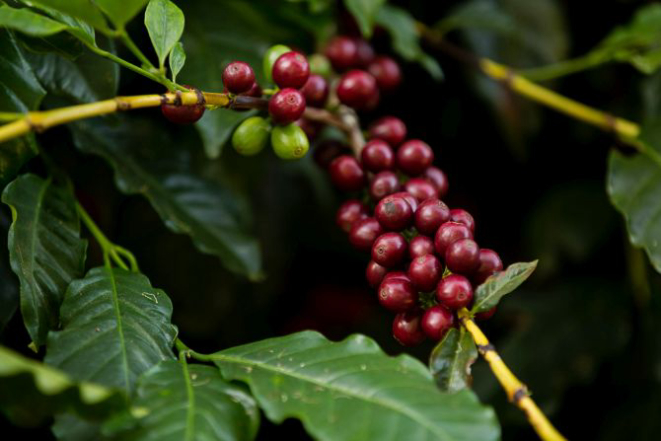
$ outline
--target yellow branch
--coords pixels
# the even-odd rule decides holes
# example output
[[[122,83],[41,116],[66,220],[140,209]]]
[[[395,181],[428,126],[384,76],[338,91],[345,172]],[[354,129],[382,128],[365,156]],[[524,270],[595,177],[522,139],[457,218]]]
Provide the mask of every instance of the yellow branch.
[[[500,357],[495,348],[471,318],[470,313],[464,307],[459,313],[459,317],[463,325],[472,336],[480,353],[488,363],[491,369],[501,385],[506,392],[509,400],[526,414],[528,420],[541,439],[545,441],[567,441],[554,427],[530,397],[528,389],[510,370]]]

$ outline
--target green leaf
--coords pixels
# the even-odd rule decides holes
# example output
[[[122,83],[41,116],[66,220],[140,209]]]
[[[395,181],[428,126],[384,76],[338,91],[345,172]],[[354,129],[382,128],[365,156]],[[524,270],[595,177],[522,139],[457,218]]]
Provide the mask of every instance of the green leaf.
[[[77,380],[92,381],[103,385],[122,389],[126,394],[130,394],[138,377],[153,366],[161,361],[173,358],[171,347],[178,331],[171,323],[172,303],[164,291],[152,287],[144,275],[123,270],[101,267],[90,270],[84,278],[73,281],[68,288],[60,312],[62,330],[49,333],[45,361],[67,373]]]
[[[140,409],[146,415],[139,420],[139,429],[128,438],[144,441],[211,440],[251,440],[255,438],[259,425],[260,414],[254,399],[244,390],[223,380],[217,368],[201,365],[187,365],[174,361],[164,361],[143,375],[138,382],[135,397],[132,401],[132,407]]]
[[[347,9],[352,15],[358,24],[362,34],[366,38],[371,37],[374,25],[376,19],[376,15],[381,7],[385,4],[385,0],[344,0],[344,4]]]
[[[11,319],[18,308],[20,296],[19,295],[18,280],[11,270],[9,259],[9,252],[7,240],[8,232],[11,221],[5,211],[0,210],[0,279],[3,283],[0,283],[0,335],[7,324]]]
[[[149,0],[94,0],[94,4],[106,14],[116,28],[120,29],[124,28],[125,24],[131,20],[136,14],[142,10]]]
[[[220,257],[225,266],[235,272],[256,278],[260,276],[261,258],[258,243],[248,234],[245,216],[237,205],[238,195],[213,181],[201,177],[201,171],[195,163],[193,154],[183,140],[175,140],[161,128],[134,118],[117,118],[116,125],[107,120],[85,121],[72,125],[75,144],[83,151],[100,155],[111,163],[115,169],[117,186],[126,194],[142,194],[147,198],[170,229],[175,232],[189,234],[200,251]]]
[[[183,67],[186,61],[186,54],[184,50],[183,46],[181,42],[177,42],[173,48],[169,58],[169,65],[171,73],[172,82],[176,82],[176,78],[179,73]]]
[[[422,50],[420,43],[415,20],[406,10],[386,4],[379,9],[376,18],[376,22],[383,27],[390,33],[392,40],[393,48],[395,52],[408,61],[420,63],[434,79],[439,80],[443,78],[443,73],[440,67],[436,61]]]
[[[503,271],[490,277],[476,289],[474,304],[470,312],[474,313],[485,312],[496,306],[502,297],[510,293],[520,286],[524,281],[528,279],[537,266],[538,261],[522,262],[513,264]]]
[[[153,46],[157,54],[159,61],[159,66],[164,66],[165,60],[168,55],[183,34],[185,21],[183,12],[174,3],[169,0],[150,0],[145,15],[145,24]]]
[[[46,180],[31,174],[24,174],[8,185],[2,195],[2,201],[11,207],[13,219],[8,238],[11,265],[20,282],[20,305],[22,317],[29,334],[35,344],[40,345],[45,343],[48,331],[57,328],[59,321],[59,310],[66,289],[70,282],[83,274],[87,244],[85,240],[80,239],[80,224],[72,191],[68,188],[56,185],[50,179]]]
[[[27,9],[18,9],[12,8],[6,5],[0,5],[0,27],[9,28],[33,36],[46,36],[58,33],[67,29],[67,26],[61,23]]]
[[[88,0],[24,0],[23,2],[28,5],[38,7],[43,6],[73,17],[77,18],[104,32],[111,32],[103,15],[97,7],[96,4],[104,3],[111,0],[104,0],[92,2]],[[128,0],[129,3],[135,0]]]
[[[31,1],[25,0],[21,0],[25,4],[33,7],[45,13],[53,19],[66,26],[65,29],[69,34],[82,41],[92,46],[96,46],[95,39],[95,32],[93,27],[83,20],[76,18],[52,8],[46,6],[33,4]]]
[[[434,349],[430,357],[430,369],[434,377],[439,388],[443,391],[453,393],[463,389],[469,388],[472,382],[471,370],[471,366],[477,358],[478,354],[475,344],[471,336],[463,326],[459,329],[452,328],[448,331],[440,342]]]
[[[322,440],[433,439],[450,440],[499,440],[499,426],[492,410],[481,405],[471,391],[465,390],[452,395],[439,392],[430,373],[420,362],[406,355],[388,357],[373,340],[361,335],[354,335],[341,342],[331,342],[318,333],[307,331],[284,337],[274,338],[221,351],[211,356],[225,378],[246,382],[268,418],[279,423],[290,417],[299,418],[312,437]]]
[[[461,3],[442,19],[436,23],[434,27],[437,32],[444,34],[457,29],[478,29],[487,30],[506,35],[513,34],[516,32],[516,24],[511,16],[507,14],[496,4],[489,0],[474,0]]]
[[[77,383],[61,371],[25,357],[7,348],[0,346],[0,407],[15,423],[29,425],[40,422],[43,418],[64,411],[71,411],[85,416],[98,418],[109,415],[124,406],[125,400],[119,391],[88,382]]]

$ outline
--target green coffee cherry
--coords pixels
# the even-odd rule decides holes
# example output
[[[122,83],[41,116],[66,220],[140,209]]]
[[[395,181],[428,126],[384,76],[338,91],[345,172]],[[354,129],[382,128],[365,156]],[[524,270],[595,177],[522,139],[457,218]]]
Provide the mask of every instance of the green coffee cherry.
[[[297,124],[293,123],[285,126],[278,126],[274,127],[271,133],[271,143],[274,151],[277,156],[283,159],[289,160],[302,158],[307,152],[309,148],[309,142],[307,136]]]
[[[263,60],[263,64],[264,74],[267,82],[272,83],[272,69],[275,62],[279,57],[285,53],[292,51],[288,46],[283,45],[279,44],[280,45],[275,45],[268,49],[265,54]]]
[[[271,130],[269,122],[264,118],[258,116],[254,116],[247,119],[238,126],[234,132],[231,139],[233,148],[241,155],[252,156],[258,153],[264,148],[268,141],[268,137]]]
[[[310,69],[310,73],[320,75],[324,77],[328,77],[332,74],[332,70],[330,62],[327,57],[321,54],[313,54],[308,58]]]

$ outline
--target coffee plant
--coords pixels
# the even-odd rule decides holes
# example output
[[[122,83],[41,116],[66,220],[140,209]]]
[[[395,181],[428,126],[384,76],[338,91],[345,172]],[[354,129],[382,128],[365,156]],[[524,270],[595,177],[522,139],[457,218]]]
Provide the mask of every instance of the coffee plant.
[[[661,142],[659,120],[661,5],[605,6],[606,35],[584,55],[569,59],[565,15],[577,21],[585,7],[565,2],[564,11],[553,1],[387,2],[383,0],[174,1],[170,0],[0,0],[0,165],[2,251],[0,263],[0,405],[4,440],[30,436],[68,440],[243,440],[306,436],[324,440],[486,440],[543,438],[655,439],[661,387],[657,272],[661,272]],[[602,190],[580,184],[596,161],[597,181],[604,173],[598,157],[607,163],[606,193],[626,224],[627,241],[623,244]],[[644,109],[639,124],[568,98],[570,93],[619,113]],[[500,354],[481,329],[484,325],[503,345]],[[572,118],[540,114],[544,106]],[[363,278],[358,284],[345,283],[347,274]],[[521,296],[499,303],[520,286]],[[603,412],[595,418],[583,415],[586,408]],[[527,147],[547,147],[540,157]],[[286,325],[273,326],[269,314]],[[522,286],[539,266],[535,280]],[[519,245],[519,233],[531,246]]]

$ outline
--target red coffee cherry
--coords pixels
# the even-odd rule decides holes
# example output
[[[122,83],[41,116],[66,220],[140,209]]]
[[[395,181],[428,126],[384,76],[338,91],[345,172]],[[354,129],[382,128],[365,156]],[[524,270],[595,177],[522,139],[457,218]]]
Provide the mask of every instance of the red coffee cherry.
[[[377,263],[387,268],[391,268],[400,264],[406,255],[408,244],[406,240],[401,234],[392,232],[390,233],[386,233],[378,237],[374,242],[372,248],[372,260]]]
[[[373,261],[370,261],[366,269],[366,278],[368,282],[371,287],[375,288],[380,285],[384,278],[387,273],[387,269],[384,267]]]
[[[475,223],[474,219],[471,214],[467,211],[462,209],[451,209],[450,214],[451,220],[454,222],[461,223],[465,225],[470,229],[473,234],[475,230]]]
[[[204,103],[197,103],[192,105],[161,104],[161,111],[163,116],[171,122],[178,124],[191,124],[197,122],[203,115],[205,111]],[[199,89],[189,86],[183,86],[190,90],[199,92]]]
[[[379,303],[385,308],[391,311],[398,312],[402,312],[413,309],[417,305],[418,295],[409,279],[404,277],[385,277],[379,287]]]
[[[354,224],[358,221],[367,218],[369,215],[368,208],[358,200],[352,199],[353,200],[348,200],[341,205],[336,214],[336,223],[345,232],[350,232]]]
[[[363,188],[365,181],[365,175],[357,160],[352,155],[341,155],[333,160],[329,167],[329,171],[331,180],[335,186],[344,191],[357,191]]]
[[[305,98],[303,96],[298,90],[291,88],[285,88],[273,95],[269,101],[268,109],[273,121],[278,124],[285,125],[289,124],[297,120],[302,116],[306,106]]]
[[[239,61],[233,61],[224,70],[222,76],[223,83],[229,92],[237,94],[249,91],[252,87],[255,81],[255,76],[252,68],[247,63]]]
[[[359,58],[358,51],[358,47],[354,39],[344,36],[336,36],[330,40],[325,50],[325,54],[328,59],[335,70],[341,72],[352,67],[356,66]]]
[[[473,236],[470,230],[465,225],[453,222],[445,222],[440,226],[435,235],[434,245],[439,256],[445,256],[446,251],[451,244],[461,239],[472,238]]]
[[[261,97],[263,93],[262,89],[259,85],[258,83],[254,82],[250,89],[247,91],[240,94],[240,95],[244,96],[257,97]]]
[[[432,184],[426,180],[421,178],[412,178],[407,181],[404,186],[406,192],[407,192],[416,198],[418,202],[421,202],[428,199],[438,199],[438,192]]]
[[[415,288],[424,292],[434,290],[442,276],[443,272],[443,269],[439,259],[434,254],[429,254],[413,259],[410,264],[408,270],[408,275]]]
[[[403,279],[409,281],[410,281],[406,272],[400,271],[390,271],[384,276],[383,280],[386,280],[392,278],[396,278]]]
[[[384,230],[401,231],[410,225],[413,215],[413,211],[410,204],[402,197],[398,193],[387,196],[379,201],[375,209],[375,217]]]
[[[319,143],[315,148],[313,155],[315,161],[321,168],[326,169],[328,168],[333,159],[345,153],[349,153],[349,147],[345,144],[336,140],[326,140]]]
[[[392,148],[399,146],[406,138],[407,131],[406,126],[401,119],[391,116],[387,116],[378,120],[371,125],[369,129],[369,133],[370,139],[380,139],[386,141]]]
[[[369,217],[358,221],[354,224],[349,234],[349,240],[352,245],[355,248],[361,251],[370,251],[374,242],[379,235],[383,234],[383,230],[377,220],[373,217]]]
[[[478,285],[484,283],[488,277],[502,271],[503,267],[502,261],[497,253],[490,249],[480,249],[479,256],[479,260],[480,262],[478,268],[473,276],[473,281]]]
[[[396,160],[398,168],[405,173],[411,176],[415,176],[424,172],[432,163],[434,159],[434,155],[430,146],[424,142],[419,140],[410,140],[401,145],[398,150]]]
[[[490,319],[495,313],[497,309],[496,305],[494,307],[486,311],[479,313],[475,314],[475,320],[478,321],[482,321]]]
[[[272,77],[275,83],[281,88],[292,88],[299,89],[305,85],[310,75],[310,70],[307,58],[299,52],[291,51],[284,54],[277,58],[273,66],[272,73]]]
[[[313,107],[324,107],[329,93],[328,83],[321,75],[310,75],[307,81],[301,90],[306,100],[306,104]]]
[[[378,90],[376,82],[373,76],[366,72],[361,70],[351,70],[342,76],[337,86],[336,92],[339,99],[342,103],[355,109],[362,110],[367,109],[376,104],[375,102],[375,95],[378,101]]]
[[[377,201],[381,200],[384,197],[399,191],[400,187],[399,179],[395,173],[391,171],[383,171],[375,175],[371,182],[369,191],[372,198]]]
[[[375,56],[374,50],[370,44],[366,40],[359,38],[354,39],[357,49],[357,58],[355,66],[363,69],[368,67],[370,63],[374,60]]]
[[[411,259],[434,253],[434,245],[433,241],[429,237],[420,235],[413,238],[409,243],[409,255]]]
[[[452,274],[442,279],[438,284],[436,291],[436,295],[437,299],[441,305],[451,310],[457,310],[466,307],[472,302],[473,296],[473,290],[470,281],[464,276],[457,274]]]
[[[389,57],[383,56],[378,56],[369,65],[368,72],[374,76],[380,89],[384,91],[391,91],[395,89],[400,85],[402,78],[400,67],[396,61]]]
[[[413,196],[407,192],[397,192],[399,193],[395,193],[391,196],[395,196],[403,198],[408,202],[411,207],[413,212],[417,211],[418,204],[417,199]]]
[[[441,340],[445,335],[454,325],[454,316],[452,312],[439,304],[428,309],[424,314],[422,318],[421,325],[423,331],[426,336],[432,340],[437,341]]]
[[[443,171],[436,167],[430,166],[425,170],[421,176],[422,177],[432,183],[437,190],[439,194],[439,198],[443,198],[447,195],[449,187],[447,177]]]
[[[442,224],[446,222],[450,219],[450,211],[446,204],[438,199],[431,198],[422,202],[418,207],[414,216],[414,223],[416,228],[420,233],[428,235],[434,235],[440,226]]]
[[[425,335],[421,327],[421,311],[411,311],[398,314],[393,321],[393,336],[398,342],[404,346],[414,346],[418,345],[424,341]]]
[[[390,170],[394,168],[395,164],[395,156],[391,147],[384,141],[376,139],[366,143],[361,152],[361,162],[364,168],[375,173],[385,170]]]
[[[445,262],[447,267],[454,273],[469,275],[473,274],[478,268],[480,264],[479,253],[479,247],[475,241],[471,239],[460,239],[449,245],[445,253]]]

